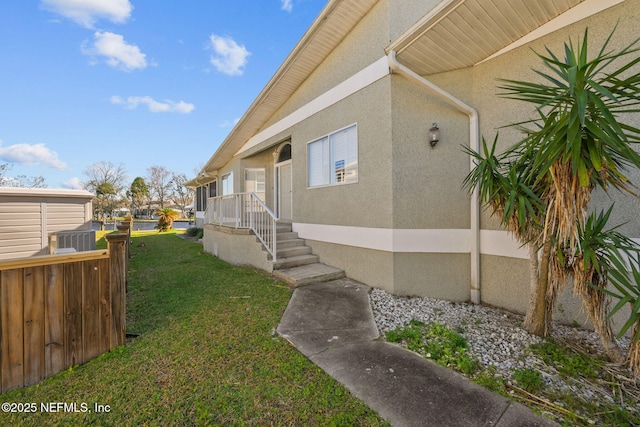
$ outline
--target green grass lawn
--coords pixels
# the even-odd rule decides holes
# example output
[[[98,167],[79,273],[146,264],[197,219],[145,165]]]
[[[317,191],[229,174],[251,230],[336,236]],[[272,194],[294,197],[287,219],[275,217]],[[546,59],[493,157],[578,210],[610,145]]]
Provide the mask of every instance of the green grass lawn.
[[[202,252],[202,245],[181,239],[172,232],[162,234],[154,231],[133,233],[127,301],[127,331],[140,335],[125,346],[85,364],[66,371],[38,385],[0,395],[0,402],[36,403],[37,413],[0,413],[0,425],[98,425],[102,426],[143,425],[277,425],[331,425],[340,426],[385,424],[377,414],[349,394],[347,390],[304,357],[292,346],[274,332],[290,298],[291,291],[264,273],[249,268],[232,266]],[[49,402],[76,403],[78,412],[44,413],[40,404]],[[109,412],[95,412],[95,404],[109,406]]]

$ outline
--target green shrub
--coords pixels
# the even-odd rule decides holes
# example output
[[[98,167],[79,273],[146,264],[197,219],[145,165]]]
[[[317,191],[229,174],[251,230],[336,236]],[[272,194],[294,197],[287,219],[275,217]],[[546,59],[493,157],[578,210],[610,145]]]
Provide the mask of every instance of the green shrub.
[[[480,385],[496,393],[500,394],[504,396],[508,396],[508,394],[505,390],[504,381],[501,375],[498,374],[495,366],[489,366],[487,369],[479,371],[472,378],[475,383]]]
[[[402,328],[397,328],[386,333],[386,337],[387,341],[391,342],[404,344],[410,350],[418,352],[424,347],[423,335],[421,329],[424,325],[424,323],[413,320]]]
[[[537,370],[530,368],[524,368],[522,369],[518,369],[513,372],[512,377],[514,381],[518,386],[527,391],[531,393],[535,394],[541,390],[544,384],[542,378],[541,374]]]
[[[203,234],[203,229],[199,227],[191,227],[187,229],[185,233],[187,236],[192,237],[202,238]]]
[[[578,353],[565,346],[560,345],[551,339],[547,339],[544,343],[530,345],[530,348],[533,353],[539,355],[545,363],[554,367],[562,376],[571,377],[597,378],[603,362],[583,354]]]
[[[465,338],[445,325],[436,323],[426,324],[415,319],[400,327],[386,333],[386,339],[390,342],[400,343],[410,350],[417,352],[443,366],[450,367],[468,375],[475,373],[479,368],[479,362],[468,354],[468,344]]]

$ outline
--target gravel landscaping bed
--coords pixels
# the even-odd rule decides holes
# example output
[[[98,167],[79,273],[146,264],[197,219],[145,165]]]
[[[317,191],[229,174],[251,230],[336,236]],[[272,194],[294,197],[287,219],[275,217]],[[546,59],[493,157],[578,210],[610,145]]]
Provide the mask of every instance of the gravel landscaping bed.
[[[638,381],[634,380],[631,372],[617,365],[605,364],[603,375],[608,379],[589,379],[562,375],[539,356],[528,350],[530,345],[544,343],[543,339],[529,333],[522,328],[523,316],[494,308],[467,303],[456,303],[428,298],[404,297],[394,296],[382,290],[372,289],[370,296],[375,321],[382,337],[387,332],[403,326],[412,319],[427,323],[437,323],[445,325],[466,338],[471,353],[485,369],[493,366],[498,374],[504,378],[506,384],[511,384],[514,371],[525,368],[532,368],[540,373],[546,390],[556,396],[564,395],[587,401],[596,401],[610,404],[617,403],[616,393],[612,389],[610,381],[611,375],[618,380],[614,387],[635,396],[635,404],[623,403],[624,408],[637,414],[640,409]],[[598,335],[594,331],[554,323],[552,333],[554,340],[580,353],[597,357],[604,354]],[[630,339],[624,338],[617,342],[626,353]],[[552,403],[560,407],[566,406],[561,400]]]

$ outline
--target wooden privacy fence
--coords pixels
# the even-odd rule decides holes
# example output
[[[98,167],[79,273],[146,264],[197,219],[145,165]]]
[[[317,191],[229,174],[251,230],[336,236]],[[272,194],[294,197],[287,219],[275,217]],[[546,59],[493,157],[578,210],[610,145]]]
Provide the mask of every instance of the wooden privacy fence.
[[[83,363],[125,343],[126,333],[125,304],[127,272],[127,256],[128,234],[111,234],[106,236],[109,250],[98,250],[61,255],[50,255],[4,261],[0,262],[0,393],[35,384],[71,366]]]

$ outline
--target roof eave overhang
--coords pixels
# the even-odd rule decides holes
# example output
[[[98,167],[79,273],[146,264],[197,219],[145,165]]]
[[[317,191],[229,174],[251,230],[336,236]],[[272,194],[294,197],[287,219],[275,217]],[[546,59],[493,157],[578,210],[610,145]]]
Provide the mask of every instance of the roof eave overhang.
[[[626,0],[444,0],[389,44],[386,49],[387,54],[394,50],[399,61],[420,75],[425,76],[474,66],[496,56],[613,6]]]
[[[185,186],[189,187],[193,187],[193,188],[202,186],[210,183],[216,180],[218,172],[217,170],[207,172],[203,170],[198,175],[198,176],[186,182]]]
[[[434,8],[406,30],[399,36],[385,49],[387,54],[392,51],[395,51],[398,56],[406,47],[411,45],[415,40],[424,35],[426,32],[454,10],[462,3],[466,0],[445,0],[438,4]]]

